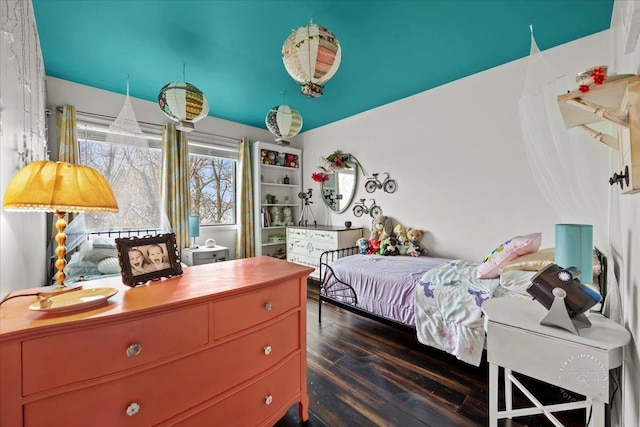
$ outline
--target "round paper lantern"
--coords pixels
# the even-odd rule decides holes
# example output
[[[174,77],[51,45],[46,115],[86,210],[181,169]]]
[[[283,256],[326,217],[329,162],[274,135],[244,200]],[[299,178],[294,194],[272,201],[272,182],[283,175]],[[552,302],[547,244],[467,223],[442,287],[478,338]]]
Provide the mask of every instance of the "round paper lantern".
[[[298,111],[287,105],[280,105],[272,108],[268,113],[265,119],[266,126],[270,132],[276,136],[276,142],[281,145],[290,145],[290,138],[298,134],[302,127],[303,122],[302,117]]]
[[[193,123],[198,121],[207,116],[209,109],[209,104],[205,95],[195,86],[186,82],[175,82],[165,85],[160,91],[158,97],[158,103],[161,109],[168,118],[173,121],[179,123],[181,130],[189,130],[193,129]]]
[[[285,41],[282,50],[283,61],[287,72],[293,79],[302,84],[301,93],[310,97],[320,97],[323,92],[323,85],[333,77],[339,68],[341,60],[341,48],[338,40],[334,34],[326,28],[316,24],[310,24],[294,30]]]

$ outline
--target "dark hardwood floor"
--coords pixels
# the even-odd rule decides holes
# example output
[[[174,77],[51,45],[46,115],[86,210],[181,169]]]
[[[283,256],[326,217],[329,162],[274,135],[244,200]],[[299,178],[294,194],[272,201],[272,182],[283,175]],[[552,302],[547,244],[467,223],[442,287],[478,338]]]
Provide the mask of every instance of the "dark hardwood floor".
[[[479,368],[468,365],[443,352],[424,346],[418,342],[413,332],[396,329],[327,304],[322,305],[322,324],[318,324],[318,305],[317,282],[310,281],[308,296],[307,342],[308,360],[308,390],[310,401],[310,420],[306,425],[315,427],[394,426],[402,427],[475,426],[488,426],[488,365],[485,357]],[[566,402],[578,397],[541,382],[520,376],[521,381],[544,403]],[[499,426],[550,426],[550,422],[543,416],[532,416],[509,420],[501,420]],[[585,426],[585,410],[575,410],[556,415],[568,427]],[[296,403],[276,427],[302,426]],[[531,406],[523,395],[515,392],[514,407]]]

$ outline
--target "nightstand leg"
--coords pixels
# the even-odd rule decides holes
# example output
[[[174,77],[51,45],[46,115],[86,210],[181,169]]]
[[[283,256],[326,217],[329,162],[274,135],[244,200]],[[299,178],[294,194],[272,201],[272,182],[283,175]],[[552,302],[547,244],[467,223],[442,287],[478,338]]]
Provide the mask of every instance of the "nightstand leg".
[[[511,369],[504,368],[504,380],[505,392],[504,390],[505,396],[505,406],[506,411],[512,411],[512,383],[510,379]],[[513,419],[510,415],[508,419]]]
[[[499,366],[495,364],[490,362],[489,365],[489,427],[497,427],[498,398],[498,376]]]

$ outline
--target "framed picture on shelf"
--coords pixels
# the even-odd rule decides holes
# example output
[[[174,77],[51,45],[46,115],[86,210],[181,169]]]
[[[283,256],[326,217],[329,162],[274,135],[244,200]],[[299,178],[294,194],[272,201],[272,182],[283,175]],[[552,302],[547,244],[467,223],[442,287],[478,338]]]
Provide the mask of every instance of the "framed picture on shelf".
[[[180,262],[174,232],[155,236],[120,238],[115,239],[123,283],[132,287],[145,283],[151,280],[158,280],[163,277],[171,277],[183,274]]]

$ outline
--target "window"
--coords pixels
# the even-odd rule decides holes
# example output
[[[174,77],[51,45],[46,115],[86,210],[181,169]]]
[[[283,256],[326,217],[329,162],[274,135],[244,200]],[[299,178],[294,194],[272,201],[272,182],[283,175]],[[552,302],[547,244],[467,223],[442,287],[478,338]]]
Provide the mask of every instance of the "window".
[[[86,228],[92,231],[103,230],[148,229],[160,229],[164,221],[161,209],[161,166],[162,156],[159,130],[148,139],[149,147],[137,147],[105,143],[105,129],[79,122],[78,126],[79,144],[79,162],[100,171],[107,179],[113,190],[119,205],[119,213],[85,213]],[[189,159],[190,173],[191,213],[200,216],[200,225],[207,225],[235,224],[235,189],[237,148],[217,147],[211,143],[190,142],[190,152]]]

